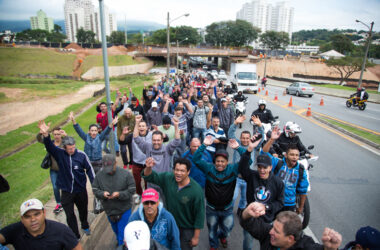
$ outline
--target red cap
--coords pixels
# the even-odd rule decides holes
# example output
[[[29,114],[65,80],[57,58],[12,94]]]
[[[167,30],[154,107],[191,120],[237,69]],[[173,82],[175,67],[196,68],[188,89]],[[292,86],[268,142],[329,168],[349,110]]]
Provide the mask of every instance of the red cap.
[[[159,201],[159,196],[158,192],[154,189],[152,188],[148,188],[150,189],[146,189],[142,194],[142,202],[148,201],[152,201],[157,202]]]

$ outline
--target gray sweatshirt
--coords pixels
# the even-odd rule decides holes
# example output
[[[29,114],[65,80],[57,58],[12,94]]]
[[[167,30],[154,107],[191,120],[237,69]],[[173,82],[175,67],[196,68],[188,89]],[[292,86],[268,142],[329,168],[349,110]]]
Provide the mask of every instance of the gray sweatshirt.
[[[128,171],[117,166],[116,172],[112,175],[106,173],[103,169],[98,172],[92,184],[93,193],[101,202],[105,211],[108,216],[113,215],[120,215],[131,208],[132,204],[132,197],[136,190],[135,185],[134,179],[131,173]],[[114,192],[119,192],[120,196],[114,199],[105,199],[104,195],[105,190],[111,194]]]
[[[153,144],[150,142],[151,143],[145,142],[141,137],[137,137],[133,139],[144,154],[145,152],[146,158],[150,157],[154,157],[153,158],[155,162],[154,170],[159,173],[162,172],[167,172],[171,171],[170,163],[171,159],[172,156],[176,148],[180,146],[181,142],[181,139],[175,139],[171,141],[167,144],[165,145],[163,144],[160,149],[157,150],[153,148]]]
[[[145,153],[143,153],[138,145],[136,144],[135,139],[134,137],[132,140],[133,162],[139,164],[144,165],[147,157],[146,157]],[[139,136],[139,138],[145,142],[151,144],[152,142],[152,132],[149,132],[146,136],[142,137]]]

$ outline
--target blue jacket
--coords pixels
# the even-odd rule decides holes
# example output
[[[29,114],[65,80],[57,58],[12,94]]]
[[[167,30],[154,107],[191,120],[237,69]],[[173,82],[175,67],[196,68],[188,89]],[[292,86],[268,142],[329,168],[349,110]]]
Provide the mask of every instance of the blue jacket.
[[[162,245],[172,250],[181,250],[180,245],[179,230],[172,214],[164,208],[161,202],[158,207],[158,214],[153,226],[151,230],[151,238],[153,239]],[[145,221],[143,209],[143,204],[140,204],[138,210],[131,215],[128,222],[140,220]]]
[[[206,147],[203,143],[193,155],[193,161],[201,171],[205,174],[206,178],[206,182],[205,195],[207,199],[207,205],[217,210],[224,210],[230,208],[233,204],[233,197],[236,184],[236,180],[238,176],[238,168],[239,162],[232,164],[228,164],[223,171],[218,171],[213,163],[207,162],[201,159]]]
[[[100,134],[99,134],[94,138],[92,138],[87,132],[87,134],[83,131],[78,123],[74,125],[73,125],[75,130],[79,136],[83,139],[85,143],[84,147],[84,151],[87,155],[91,162],[92,161],[98,161],[102,159],[102,150],[101,145],[103,141],[109,133],[111,130],[109,126],[107,126],[105,130]]]
[[[283,159],[283,164],[280,168],[276,175],[284,182],[285,188],[284,206],[296,206],[296,195],[301,194],[306,195],[309,186],[309,182],[307,178],[307,174],[304,170],[302,179],[297,187],[299,175],[299,165],[298,161],[297,164],[294,168],[290,168],[287,166],[285,156]],[[272,172],[274,172],[277,166],[279,159],[271,155],[270,153],[261,151],[261,154],[266,154],[271,157],[272,163]]]
[[[182,158],[185,158],[189,160],[192,164],[189,176],[191,177],[203,188],[205,187],[206,179],[205,175],[196,165],[193,160],[193,155],[192,155],[190,150],[187,150],[182,156]],[[211,154],[207,151],[204,151],[203,155],[202,156],[202,160],[206,161],[207,162],[212,163],[213,161]]]
[[[59,168],[59,173],[57,179],[57,186],[62,190],[71,193],[78,193],[86,191],[86,181],[87,183],[86,174],[89,178],[91,183],[93,182],[95,175],[94,171],[89,159],[86,154],[82,151],[76,149],[73,155],[69,155],[65,150],[55,146],[52,142],[49,135],[48,137],[44,137],[44,142],[46,149],[56,160],[58,164]]]

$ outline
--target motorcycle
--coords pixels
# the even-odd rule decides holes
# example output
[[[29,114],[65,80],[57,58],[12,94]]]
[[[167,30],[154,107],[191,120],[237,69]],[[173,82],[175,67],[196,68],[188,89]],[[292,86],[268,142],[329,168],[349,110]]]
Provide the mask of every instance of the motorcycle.
[[[267,140],[267,138],[270,138],[271,136],[272,129],[277,126],[279,126],[280,122],[279,119],[278,121],[279,116],[275,116],[273,121],[272,121],[269,123],[262,123],[262,125],[264,129],[264,139],[263,146]],[[254,124],[252,120],[251,119],[251,123],[253,126],[253,134],[259,133],[258,132],[258,127]]]
[[[346,105],[349,109],[352,105],[354,107],[358,107],[360,111],[361,110],[365,110],[367,103],[366,105],[367,100],[366,99],[360,100],[356,100],[354,104],[354,100],[356,99],[356,94],[352,94],[348,100],[346,101]]]
[[[235,120],[236,118],[236,117],[240,116],[245,115],[246,111],[246,106],[248,103],[248,101],[246,97],[245,100],[240,102],[235,102],[235,110],[236,108],[235,116]],[[240,122],[239,127],[240,128],[242,128],[242,124]]]
[[[304,166],[304,171],[306,171],[306,174],[309,185],[308,190],[309,193],[311,191],[310,172],[310,171],[314,166],[314,162],[316,162],[319,158],[319,156],[315,156],[311,157],[310,156],[309,154],[304,152],[300,152],[300,156],[298,162]],[[306,195],[306,199],[304,205],[303,212],[299,215],[301,219],[302,223],[302,228],[304,229],[308,226],[310,218],[311,211],[310,208],[310,204],[307,196]],[[301,196],[297,195],[296,200],[296,206],[298,209],[300,202],[300,197]],[[307,150],[310,150],[314,149],[314,145],[310,145]],[[282,154],[277,157],[282,158],[285,152],[283,152]]]

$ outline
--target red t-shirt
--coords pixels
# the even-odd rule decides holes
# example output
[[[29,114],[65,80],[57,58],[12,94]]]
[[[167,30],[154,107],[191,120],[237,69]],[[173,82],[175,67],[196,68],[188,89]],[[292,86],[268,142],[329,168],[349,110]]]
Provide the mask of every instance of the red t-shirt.
[[[108,125],[108,112],[107,112],[104,114],[101,112],[97,114],[96,118],[96,122],[101,126],[103,132],[105,130]],[[112,116],[114,119],[114,113],[112,110]]]

